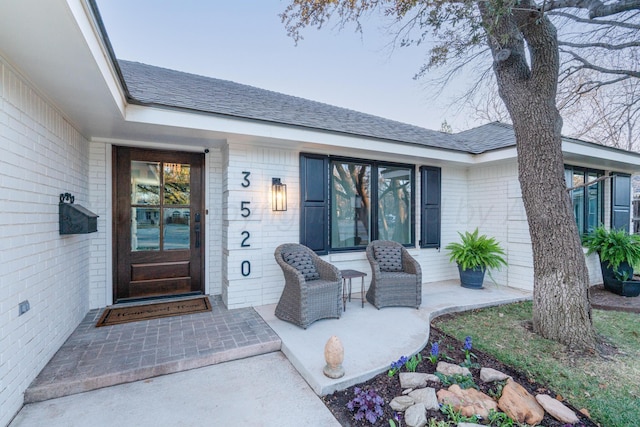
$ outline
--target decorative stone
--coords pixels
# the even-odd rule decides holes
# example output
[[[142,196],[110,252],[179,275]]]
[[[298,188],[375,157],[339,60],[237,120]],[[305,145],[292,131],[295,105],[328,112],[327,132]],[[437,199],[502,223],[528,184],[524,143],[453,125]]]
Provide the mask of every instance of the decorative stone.
[[[427,383],[428,382],[441,383],[441,381],[439,377],[437,375],[433,374],[426,374]]]
[[[441,361],[437,363],[436,371],[442,374],[447,376],[458,375],[464,375],[471,376],[471,373],[468,368],[453,364]]]
[[[404,411],[408,408],[416,403],[413,397],[407,396],[398,396],[393,399],[389,404],[391,408],[395,411]]]
[[[401,392],[403,393],[401,394],[406,395],[410,393],[415,389],[411,388],[408,388],[410,389],[406,389]]]
[[[520,423],[525,423],[529,425],[538,425],[544,416],[544,410],[530,393],[519,384],[511,379],[509,379],[504,387],[502,391],[502,395],[498,403],[498,407],[512,419]]]
[[[491,368],[487,368],[483,367],[480,371],[480,377],[481,381],[486,382],[491,382],[502,381],[506,380],[511,377],[504,373],[500,371]]]
[[[543,407],[545,411],[549,413],[554,418],[564,423],[573,424],[579,422],[577,415],[573,411],[556,399],[548,395],[544,394],[537,394],[536,397],[537,402]]]
[[[469,416],[477,415],[483,418],[488,418],[490,410],[497,410],[497,404],[491,397],[473,388],[467,389],[461,389],[458,384],[453,384],[447,389],[440,389],[437,393],[439,403],[451,405],[456,411],[460,411],[463,416],[471,417]]]
[[[417,389],[408,394],[415,400],[415,403],[422,403],[425,407],[426,410],[435,410],[439,409],[439,403],[437,397],[436,392],[434,388],[426,387],[428,388]]]
[[[404,415],[405,423],[407,427],[423,427],[427,424],[426,411],[424,407],[421,403],[417,403],[406,410]]]
[[[324,353],[326,364],[323,370],[324,375],[330,378],[335,379],[342,377],[345,373],[342,365],[344,358],[344,349],[341,342],[337,336],[330,337],[325,346]]]
[[[401,388],[405,389],[410,388],[422,388],[426,386],[427,380],[427,374],[422,373],[408,372],[399,372],[399,377]]]

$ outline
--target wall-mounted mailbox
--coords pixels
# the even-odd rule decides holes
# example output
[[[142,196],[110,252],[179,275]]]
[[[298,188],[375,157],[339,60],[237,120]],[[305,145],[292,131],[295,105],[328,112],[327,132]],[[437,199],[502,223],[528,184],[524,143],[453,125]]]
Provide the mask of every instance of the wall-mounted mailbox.
[[[73,197],[67,193],[60,195],[59,212],[59,232],[61,235],[72,234],[85,234],[95,232],[97,232],[97,220],[98,216],[82,206],[73,204]],[[65,199],[70,201],[70,203],[64,203]]]

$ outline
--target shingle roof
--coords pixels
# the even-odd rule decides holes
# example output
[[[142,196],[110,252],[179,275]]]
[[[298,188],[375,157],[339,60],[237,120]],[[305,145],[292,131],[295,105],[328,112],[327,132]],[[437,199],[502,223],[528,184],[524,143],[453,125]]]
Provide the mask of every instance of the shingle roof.
[[[431,130],[347,109],[220,79],[211,78],[119,59],[118,63],[130,97],[130,101],[134,103],[181,108],[203,112],[329,131],[451,150],[477,153],[475,143],[470,143],[459,136]]]
[[[516,140],[514,131],[511,125],[499,122],[492,122],[468,130],[457,133],[456,135],[465,140],[471,145],[472,152],[476,153],[480,153],[492,150],[515,146]]]

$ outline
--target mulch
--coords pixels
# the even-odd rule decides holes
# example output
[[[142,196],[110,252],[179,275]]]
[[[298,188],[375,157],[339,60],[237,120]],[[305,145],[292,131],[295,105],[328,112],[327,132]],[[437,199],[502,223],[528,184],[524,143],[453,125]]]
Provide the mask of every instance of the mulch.
[[[604,285],[600,284],[590,288],[590,295],[592,308],[597,309],[629,312],[640,313],[640,296],[634,297],[624,297],[604,289]]]

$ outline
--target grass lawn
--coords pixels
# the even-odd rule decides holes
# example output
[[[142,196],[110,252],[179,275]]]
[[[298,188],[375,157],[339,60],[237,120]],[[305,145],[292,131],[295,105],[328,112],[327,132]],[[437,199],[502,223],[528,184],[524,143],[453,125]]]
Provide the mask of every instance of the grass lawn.
[[[474,348],[485,351],[504,363],[527,374],[530,379],[547,386],[577,408],[587,408],[594,422],[608,427],[640,425],[640,314],[597,310],[593,311],[595,328],[603,341],[617,350],[605,356],[593,354],[578,354],[557,343],[544,339],[533,333],[525,325],[532,320],[532,302],[526,302],[479,310],[435,319],[433,323],[442,330],[460,340],[464,340],[465,336],[472,335]]]

